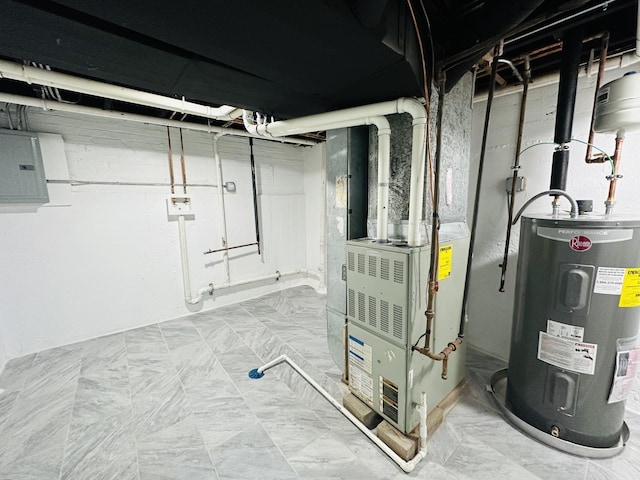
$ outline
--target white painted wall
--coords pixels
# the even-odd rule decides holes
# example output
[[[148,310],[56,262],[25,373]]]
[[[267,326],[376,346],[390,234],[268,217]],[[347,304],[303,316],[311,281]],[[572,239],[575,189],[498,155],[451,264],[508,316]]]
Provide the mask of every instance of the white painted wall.
[[[93,186],[49,185],[51,202],[39,208],[7,207],[0,208],[0,272],[0,340],[4,340],[4,354],[7,358],[213,308],[291,285],[309,282],[305,274],[233,290],[221,290],[200,305],[186,307],[183,296],[177,221],[167,219],[165,198],[170,192],[169,187]],[[256,140],[254,147],[259,187],[259,209],[262,226],[263,254],[258,256],[255,246],[231,252],[231,281],[275,273],[309,268],[317,271],[321,252],[316,250],[308,265],[307,229],[314,208],[321,204],[319,178],[305,178],[305,170],[315,173],[321,167],[322,147],[309,148]],[[47,178],[131,182],[169,182],[166,128],[29,109],[30,131],[51,133],[40,135]],[[196,219],[186,221],[192,288],[224,282],[221,254],[203,255],[204,250],[221,247],[215,187],[195,187],[188,189],[193,198]],[[230,245],[254,242],[254,232],[248,138],[224,137],[219,142],[225,181],[235,181],[238,193],[225,195]],[[186,163],[189,183],[214,184],[216,179],[210,135],[184,130]],[[172,129],[176,181],[181,180],[178,130]]]
[[[500,269],[504,248],[507,217],[506,193],[504,189],[505,179],[511,175],[511,166],[514,160],[520,97],[520,92],[495,97],[488,139],[469,301],[470,320],[468,330],[469,342],[481,349],[504,359],[508,359],[517,255],[519,224],[514,228],[510,246],[509,267],[505,293],[499,293]],[[589,165],[584,163],[585,146],[572,142],[567,190],[575,199],[594,199],[594,210],[603,212],[609,184],[604,177],[611,171],[607,164]],[[557,96],[557,78],[552,84],[536,88],[536,84],[545,82],[535,78],[530,88],[523,142],[523,148],[539,142],[553,142]],[[637,194],[637,183],[640,176],[640,133],[628,133],[624,145],[621,169],[624,178],[618,183],[616,212],[638,214],[640,207],[640,198]],[[521,157],[522,169],[519,173],[527,178],[527,191],[517,194],[516,209],[533,195],[549,188],[553,145],[542,145],[526,151]],[[586,142],[595,88],[595,77],[580,76],[572,137]],[[477,172],[486,104],[485,100],[474,103],[472,141],[472,157],[469,202],[471,213]],[[595,145],[613,155],[615,134],[596,134]],[[640,63],[623,68],[606,71],[605,82],[618,78],[628,71],[639,69]],[[530,207],[529,212],[550,213],[550,201],[546,196]]]

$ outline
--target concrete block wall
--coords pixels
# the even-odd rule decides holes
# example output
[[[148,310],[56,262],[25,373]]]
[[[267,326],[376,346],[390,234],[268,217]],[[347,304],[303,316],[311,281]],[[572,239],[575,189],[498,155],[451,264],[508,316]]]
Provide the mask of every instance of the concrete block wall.
[[[187,306],[184,302],[177,221],[167,217],[166,200],[170,187],[141,186],[49,184],[50,202],[39,207],[0,206],[0,250],[6,253],[0,260],[0,290],[0,360],[36,351],[217,307],[284,287],[304,283],[321,287],[321,274],[303,274],[264,283],[220,291],[197,306]],[[230,252],[231,281],[295,270],[318,270],[322,265],[319,227],[322,187],[322,147],[305,147],[255,140],[254,145],[257,174],[263,253],[258,256],[256,246]],[[47,179],[59,180],[168,183],[167,129],[163,127],[28,109],[29,130],[39,132]],[[196,217],[186,221],[192,294],[204,285],[224,283],[222,254],[203,255],[203,251],[222,247],[215,187],[190,187]],[[219,142],[225,181],[235,181],[238,192],[225,194],[229,245],[238,245],[255,241],[248,138],[222,137]],[[188,183],[215,184],[216,175],[210,134],[183,131]],[[179,133],[171,129],[175,180],[181,182]],[[0,114],[0,127],[7,127],[5,116]],[[312,237],[313,248],[308,247],[307,230]]]

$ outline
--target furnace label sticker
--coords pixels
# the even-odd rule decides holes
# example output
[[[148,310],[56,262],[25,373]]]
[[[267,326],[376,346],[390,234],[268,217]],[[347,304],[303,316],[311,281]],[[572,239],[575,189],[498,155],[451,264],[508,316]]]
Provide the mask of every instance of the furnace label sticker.
[[[372,350],[371,346],[367,345],[361,340],[349,334],[349,363],[369,374],[372,374]]]
[[[350,390],[357,396],[371,406],[373,406],[373,389],[372,366],[372,348],[361,340],[349,334],[349,382]]]
[[[594,288],[594,293],[610,295],[620,295],[622,291],[623,282],[625,275],[625,268],[603,267],[598,267]]]
[[[593,375],[595,371],[595,367],[597,355],[597,344],[588,343],[575,341],[551,335],[541,331],[539,334],[538,353],[537,358],[546,363],[568,370],[578,373]]]
[[[373,380],[372,376],[355,367],[352,368],[350,364],[349,373],[349,384],[351,392],[372,407],[373,407]]]
[[[438,270],[438,280],[442,280],[449,277],[451,275],[452,261],[452,245],[448,245],[444,246],[441,246],[439,251]]]
[[[614,377],[612,386],[608,400],[609,404],[625,400],[630,394],[632,390],[636,374],[640,360],[640,349],[629,349],[631,350],[620,351],[617,353]]]
[[[625,269],[625,273],[620,296],[619,307],[623,308],[640,306],[640,267],[636,267],[634,268],[629,268]]]
[[[565,324],[548,319],[547,324],[547,333],[556,337],[572,339],[572,340],[582,342],[584,337],[584,329],[583,327]]]

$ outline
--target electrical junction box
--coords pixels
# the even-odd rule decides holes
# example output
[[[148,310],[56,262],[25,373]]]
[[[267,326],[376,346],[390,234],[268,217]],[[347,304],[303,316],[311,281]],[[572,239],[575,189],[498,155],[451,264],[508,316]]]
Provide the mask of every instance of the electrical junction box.
[[[425,332],[430,245],[419,247],[398,246],[378,243],[370,239],[361,239],[347,242],[347,298],[349,390],[403,433],[410,433],[419,423],[419,415],[414,407],[420,402],[421,391],[426,393],[428,405],[433,408],[464,379],[465,342],[450,356],[448,363],[448,380],[441,380],[442,364],[410,349]],[[436,319],[432,329],[431,346],[434,353],[438,353],[457,337],[460,321],[470,233],[464,223],[442,224],[440,231],[439,275],[439,289],[436,299]]]
[[[526,190],[526,177],[518,176],[516,179],[516,185],[515,192],[521,192]],[[513,182],[513,177],[508,177],[505,181],[505,189],[507,193],[511,193]]]
[[[168,196],[166,200],[167,204],[167,211],[169,218],[174,217],[188,215],[194,215],[194,212],[192,210],[192,196],[185,194],[173,194]]]
[[[22,131],[0,130],[0,203],[45,203],[49,201],[48,192],[39,141],[37,134]]]

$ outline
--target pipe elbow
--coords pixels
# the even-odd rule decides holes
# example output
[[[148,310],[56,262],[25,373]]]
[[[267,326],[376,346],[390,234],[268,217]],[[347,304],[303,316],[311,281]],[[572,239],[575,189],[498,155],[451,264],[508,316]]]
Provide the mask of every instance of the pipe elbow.
[[[377,129],[377,136],[386,135],[391,135],[391,130],[389,122],[386,117],[382,116],[376,116],[372,117],[366,117],[364,120],[367,125],[374,125]]]
[[[247,132],[255,135],[259,135],[258,130],[258,125],[253,122],[253,112],[248,111],[244,109],[242,113],[243,123],[245,128]]]
[[[419,101],[417,99],[408,97],[402,97],[397,100],[397,109],[398,113],[407,113],[411,115],[414,121],[414,125],[417,123],[425,123],[426,125],[427,114],[425,106]]]

